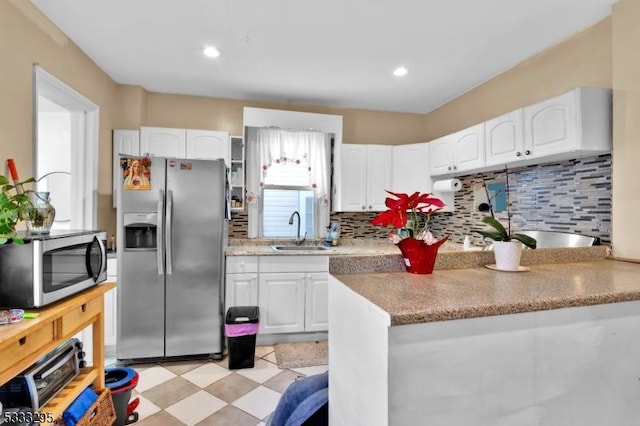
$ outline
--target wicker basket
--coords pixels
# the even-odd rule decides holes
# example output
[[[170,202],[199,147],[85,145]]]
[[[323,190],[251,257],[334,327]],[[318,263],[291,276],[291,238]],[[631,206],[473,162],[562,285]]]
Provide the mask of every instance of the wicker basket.
[[[116,419],[116,414],[112,399],[110,390],[106,387],[100,394],[97,400],[89,409],[85,414],[76,424],[76,426],[112,426]]]

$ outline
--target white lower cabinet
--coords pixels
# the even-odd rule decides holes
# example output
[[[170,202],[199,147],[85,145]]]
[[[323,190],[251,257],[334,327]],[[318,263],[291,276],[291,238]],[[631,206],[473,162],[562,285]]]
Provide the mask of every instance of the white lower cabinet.
[[[260,333],[281,333],[302,332],[305,328],[305,289],[306,273],[261,273],[259,279],[259,288],[260,328]]]
[[[243,274],[227,274],[227,278],[225,302],[226,309],[232,306],[257,306],[258,302],[258,274],[257,273]]]
[[[105,315],[104,320],[104,341],[105,347],[115,347],[116,343],[117,303],[117,286],[104,294],[104,311]],[[113,258],[109,258],[107,261],[107,281],[117,283],[117,259]]]
[[[225,316],[229,307],[236,306],[258,306],[258,256],[231,256],[226,258]]]
[[[225,311],[232,306],[260,306],[260,333],[265,334],[325,331],[328,329],[328,256],[228,256],[226,262],[226,286]]]
[[[306,274],[305,287],[305,331],[324,331],[328,330],[328,273],[311,273]]]

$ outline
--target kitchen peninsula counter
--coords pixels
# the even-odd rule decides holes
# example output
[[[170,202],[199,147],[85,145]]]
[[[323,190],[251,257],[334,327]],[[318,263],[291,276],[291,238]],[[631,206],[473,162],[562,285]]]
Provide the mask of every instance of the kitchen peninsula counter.
[[[640,300],[640,264],[607,260],[598,260],[587,262],[540,264],[530,266],[528,272],[503,272],[491,270],[483,267],[464,269],[440,270],[428,275],[420,275],[403,272],[351,274],[333,274],[336,279],[389,314],[390,326],[547,310],[553,309]]]
[[[599,426],[605,424],[630,425],[639,423],[640,375],[640,264],[609,260],[602,256],[591,260],[560,263],[530,263],[528,272],[501,272],[478,266],[456,269],[436,269],[432,275],[416,275],[403,272],[372,272],[352,267],[340,270],[334,263],[329,281],[329,376],[330,424],[407,425],[564,425]],[[532,250],[538,256],[546,256],[542,250]]]

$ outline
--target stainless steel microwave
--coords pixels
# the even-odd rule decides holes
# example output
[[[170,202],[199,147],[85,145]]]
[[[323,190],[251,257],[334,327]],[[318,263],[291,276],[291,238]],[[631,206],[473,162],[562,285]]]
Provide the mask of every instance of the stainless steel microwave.
[[[31,308],[41,307],[69,296],[106,280],[107,257],[106,252],[106,231],[65,231],[57,230],[45,235],[31,234],[27,232],[20,234],[24,238],[25,244],[10,243],[0,246],[0,307]]]

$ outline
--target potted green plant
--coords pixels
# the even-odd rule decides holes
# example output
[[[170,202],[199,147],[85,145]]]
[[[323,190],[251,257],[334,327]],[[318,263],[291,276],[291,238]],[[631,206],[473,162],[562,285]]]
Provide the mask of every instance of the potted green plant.
[[[479,229],[473,231],[479,234],[496,242],[510,242],[514,240],[518,241],[528,247],[534,249],[536,248],[537,242],[535,239],[527,235],[515,233],[511,233],[510,218],[509,214],[509,231],[493,216],[485,216],[481,221],[493,229],[490,230],[485,229],[483,230]]]
[[[11,241],[21,244],[25,241],[15,233],[18,222],[27,218],[33,211],[33,204],[30,199],[31,190],[24,191],[24,184],[36,182],[32,177],[24,181],[13,184],[4,176],[0,174],[0,244],[4,244]]]
[[[492,208],[489,209],[491,216],[485,216],[481,221],[489,228],[481,229],[474,229],[472,231],[494,241],[493,246],[494,255],[496,262],[495,268],[500,270],[511,271],[516,271],[521,270],[520,266],[521,252],[523,245],[533,249],[537,247],[537,241],[532,237],[522,234],[512,232],[511,220],[512,216],[511,209],[511,204],[509,198],[509,186],[508,171],[505,167],[506,183],[507,213],[507,227],[504,226],[496,219]]]

